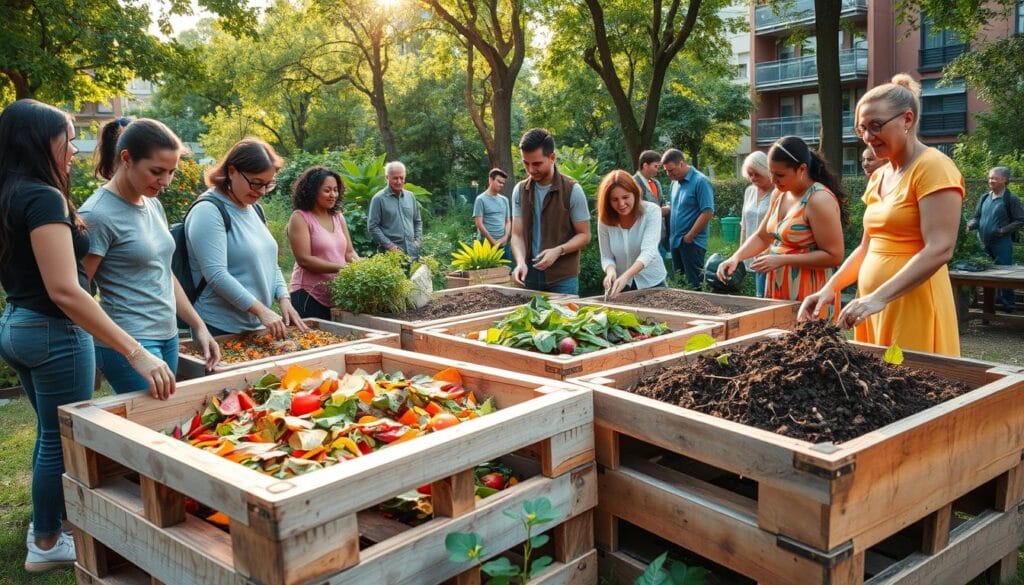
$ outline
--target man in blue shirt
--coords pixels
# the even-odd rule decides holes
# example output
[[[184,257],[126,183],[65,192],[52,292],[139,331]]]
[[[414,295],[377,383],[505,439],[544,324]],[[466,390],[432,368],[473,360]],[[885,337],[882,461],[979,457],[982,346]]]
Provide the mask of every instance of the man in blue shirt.
[[[706,176],[687,164],[681,151],[677,149],[669,149],[662,154],[662,165],[671,180],[671,203],[669,243],[674,270],[685,273],[689,286],[696,291],[701,289],[704,260],[708,244],[708,225],[714,213],[714,195],[712,185]]]
[[[1011,171],[1006,167],[994,167],[989,171],[988,180],[990,190],[979,199],[973,218],[967,221],[966,230],[978,229],[980,238],[985,250],[997,265],[1011,265],[1013,261],[1012,256],[1015,233],[1024,226],[1024,207],[1021,202],[1007,187]],[[1000,289],[996,298],[1007,312],[1013,312],[1015,308],[1013,289]]]

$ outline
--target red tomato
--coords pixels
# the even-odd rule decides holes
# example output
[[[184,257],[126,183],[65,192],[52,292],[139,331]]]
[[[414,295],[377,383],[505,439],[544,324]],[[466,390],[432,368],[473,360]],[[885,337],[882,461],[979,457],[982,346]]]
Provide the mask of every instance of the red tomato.
[[[505,488],[505,480],[503,475],[498,472],[493,472],[480,477],[480,482],[486,487],[497,490],[501,490]]]
[[[296,394],[292,399],[290,411],[294,416],[299,416],[313,412],[320,408],[320,396],[315,394]]]
[[[428,425],[431,429],[436,431],[451,427],[459,423],[460,421],[456,416],[446,412],[436,414],[432,417]]]
[[[372,452],[372,448],[367,442],[363,441],[358,441],[357,445],[359,449],[364,455]]]
[[[242,411],[247,411],[255,408],[256,404],[254,400],[245,392],[239,392],[238,397],[240,407]]]
[[[431,484],[426,484],[417,488],[417,492],[424,495],[431,495],[432,488]]]

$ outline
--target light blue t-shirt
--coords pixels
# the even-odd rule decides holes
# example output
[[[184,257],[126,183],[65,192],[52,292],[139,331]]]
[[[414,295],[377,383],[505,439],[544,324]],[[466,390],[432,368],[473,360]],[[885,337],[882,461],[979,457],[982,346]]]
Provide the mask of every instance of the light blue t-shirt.
[[[224,195],[211,188],[203,195],[216,197],[226,203],[226,211],[231,220],[231,231],[227,233],[220,211],[213,203],[200,203],[189,212],[185,221],[187,248],[193,280],[197,285],[204,276],[208,283],[195,303],[196,310],[206,324],[231,333],[260,329],[262,325],[258,318],[248,311],[257,300],[268,307],[278,298],[287,296],[287,289],[280,269],[277,263],[278,247],[276,241],[253,207],[241,208]]]
[[[541,224],[540,220],[544,201],[550,190],[553,183],[544,186],[534,183],[534,208],[532,216],[530,258],[538,256],[541,250]],[[590,220],[590,213],[585,194],[579,183],[575,183],[570,196],[570,219],[573,223]],[[521,217],[521,182],[514,187],[513,196],[512,214],[513,218]]]
[[[474,202],[473,217],[482,217],[484,227],[493,239],[499,239],[504,237],[506,220],[510,215],[510,204],[508,199],[502,194],[491,195],[489,191],[484,191],[477,196]],[[482,239],[483,235],[478,231],[478,238]]]
[[[672,182],[671,203],[670,247],[675,248],[681,246],[683,237],[692,227],[702,212],[709,210],[714,212],[714,198],[712,185],[705,175],[691,166],[681,182]],[[706,250],[708,246],[708,234],[710,222],[709,221],[692,242]]]
[[[174,244],[162,206],[156,198],[143,196],[141,205],[133,204],[101,186],[82,204],[79,211],[88,228],[89,242],[89,253],[103,258],[94,276],[100,295],[100,305],[113,321],[135,339],[165,341],[178,336],[171,266]]]

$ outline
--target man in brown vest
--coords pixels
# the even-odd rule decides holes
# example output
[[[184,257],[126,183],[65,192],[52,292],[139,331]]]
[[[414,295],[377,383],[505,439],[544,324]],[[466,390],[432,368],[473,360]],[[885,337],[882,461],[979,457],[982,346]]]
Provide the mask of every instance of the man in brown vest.
[[[518,183],[513,190],[512,205],[512,235],[511,242],[515,265],[512,274],[514,281],[532,290],[576,295],[579,291],[579,251],[590,242],[590,214],[583,188],[573,179],[558,172],[555,162],[556,158],[554,138],[546,129],[534,128],[524,134],[519,145],[523,162],[528,178]]]

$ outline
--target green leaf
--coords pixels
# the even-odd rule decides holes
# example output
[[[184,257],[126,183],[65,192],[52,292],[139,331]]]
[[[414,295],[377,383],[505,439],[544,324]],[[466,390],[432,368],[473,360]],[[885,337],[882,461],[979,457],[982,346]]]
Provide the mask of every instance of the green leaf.
[[[270,393],[269,398],[263,406],[268,410],[273,411],[288,411],[291,405],[292,397],[293,395],[291,391],[285,390],[275,390]]]
[[[532,548],[539,548],[548,542],[550,538],[547,534],[542,534],[534,536],[530,539],[530,544]]]
[[[546,497],[542,496],[533,500],[529,500],[523,503],[523,511],[525,512],[527,523],[534,526],[556,520],[559,516],[558,511],[552,507],[550,500]]]
[[[717,363],[722,366],[727,366],[729,363],[729,359],[732,353],[723,353],[716,357]]]
[[[508,558],[504,557],[499,557],[481,565],[481,570],[488,575],[492,577],[504,577],[511,578],[519,575],[519,569],[510,562]]]
[[[667,558],[667,552],[660,555],[651,562],[640,576],[634,581],[634,585],[662,585],[666,583],[669,577],[666,573],[661,570]]]
[[[674,561],[671,565],[669,573],[672,585],[704,585],[705,577],[709,572],[702,567],[691,567],[682,562]]]
[[[445,545],[446,549],[449,553],[449,559],[454,562],[476,562],[480,557],[484,555],[484,551],[480,537],[477,533],[455,532],[447,535],[445,539]]]
[[[688,340],[684,348],[685,352],[691,352],[696,351],[714,346],[717,342],[715,338],[707,334],[698,334]]]
[[[902,350],[899,345],[893,343],[885,352],[883,356],[883,362],[893,365],[900,365],[904,362],[904,358]]]
[[[551,353],[556,348],[556,340],[554,334],[549,331],[538,331],[533,333],[533,342],[539,352],[546,353]]]
[[[545,555],[538,558],[532,561],[529,574],[530,578],[536,577],[538,575],[548,568],[553,562],[553,558]]]

